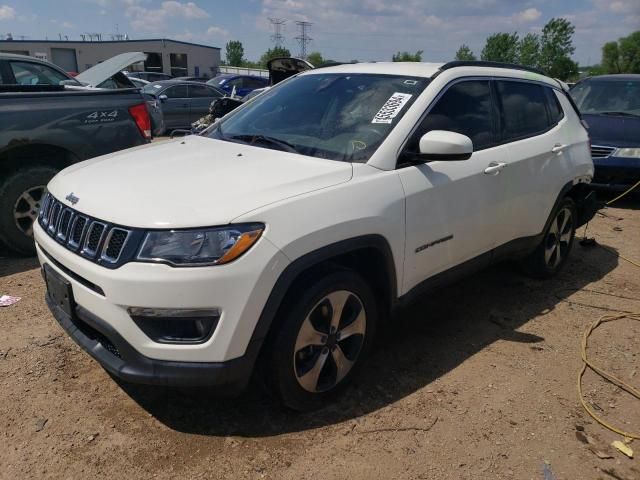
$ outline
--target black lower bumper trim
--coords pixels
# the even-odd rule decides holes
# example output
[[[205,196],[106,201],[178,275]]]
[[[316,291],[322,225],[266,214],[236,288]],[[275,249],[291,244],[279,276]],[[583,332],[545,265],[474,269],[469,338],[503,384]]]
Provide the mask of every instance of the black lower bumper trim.
[[[58,306],[51,299],[47,293],[46,298],[47,304],[53,315],[64,330],[70,335],[72,339],[99,363],[103,368],[116,377],[127,382],[143,384],[181,387],[200,386],[225,386],[225,393],[240,391],[248,384],[260,345],[256,341],[250,344],[246,354],[242,357],[224,362],[214,362],[210,363],[166,361],[148,358],[137,351],[114,329],[106,322],[80,306],[76,306],[74,317],[68,315]]]

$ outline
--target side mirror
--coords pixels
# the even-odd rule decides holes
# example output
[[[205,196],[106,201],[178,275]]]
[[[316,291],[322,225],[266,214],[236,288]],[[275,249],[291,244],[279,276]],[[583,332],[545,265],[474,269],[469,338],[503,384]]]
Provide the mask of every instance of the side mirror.
[[[433,160],[446,161],[453,161],[466,160],[470,158],[473,152],[473,145],[471,139],[464,135],[454,132],[442,130],[433,130],[425,134],[420,138],[419,145],[419,154],[416,160],[427,161]]]
[[[165,94],[162,94],[161,95],[160,94],[158,98],[163,104],[168,98],[169,97]]]

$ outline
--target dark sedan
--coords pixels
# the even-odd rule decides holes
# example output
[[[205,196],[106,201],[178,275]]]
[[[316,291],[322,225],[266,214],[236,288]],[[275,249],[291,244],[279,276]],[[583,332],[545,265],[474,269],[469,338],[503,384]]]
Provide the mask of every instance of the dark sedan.
[[[166,80],[168,81],[152,82],[145,86],[142,91],[148,98],[156,102],[162,110],[164,121],[164,134],[176,129],[190,129],[190,125],[201,117],[207,114],[212,101],[225,95],[223,91],[212,86],[197,82],[187,82],[175,80]]]
[[[592,146],[591,150],[595,168],[595,173],[592,186],[622,191],[627,189],[640,180],[640,75],[621,74],[619,75],[606,75],[588,78],[576,84],[571,90],[571,94],[588,126]]]

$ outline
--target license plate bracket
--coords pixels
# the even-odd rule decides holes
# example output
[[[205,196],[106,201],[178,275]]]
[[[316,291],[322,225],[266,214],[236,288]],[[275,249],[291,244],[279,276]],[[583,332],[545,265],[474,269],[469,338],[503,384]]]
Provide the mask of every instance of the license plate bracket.
[[[47,264],[44,264],[44,275],[48,293],[55,305],[62,309],[64,313],[73,318],[75,311],[75,304],[72,287],[69,281],[68,281]]]

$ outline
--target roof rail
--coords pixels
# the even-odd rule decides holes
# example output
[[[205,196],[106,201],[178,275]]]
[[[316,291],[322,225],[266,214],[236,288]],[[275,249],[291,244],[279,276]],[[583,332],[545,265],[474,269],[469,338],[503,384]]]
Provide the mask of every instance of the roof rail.
[[[547,76],[544,72],[536,68],[515,64],[499,62],[487,61],[450,61],[439,68],[442,71],[457,67],[465,67],[469,66],[474,67],[480,67],[499,68],[521,70]]]

